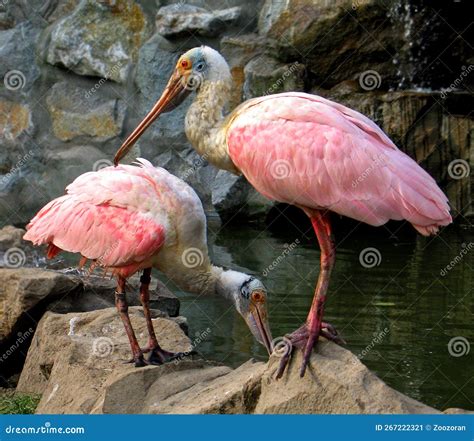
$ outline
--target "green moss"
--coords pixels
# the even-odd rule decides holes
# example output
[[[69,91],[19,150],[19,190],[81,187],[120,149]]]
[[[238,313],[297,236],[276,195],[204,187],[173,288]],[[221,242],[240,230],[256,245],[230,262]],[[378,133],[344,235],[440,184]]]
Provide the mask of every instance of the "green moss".
[[[37,394],[3,393],[5,394],[0,394],[0,414],[33,414],[40,400],[41,396]]]

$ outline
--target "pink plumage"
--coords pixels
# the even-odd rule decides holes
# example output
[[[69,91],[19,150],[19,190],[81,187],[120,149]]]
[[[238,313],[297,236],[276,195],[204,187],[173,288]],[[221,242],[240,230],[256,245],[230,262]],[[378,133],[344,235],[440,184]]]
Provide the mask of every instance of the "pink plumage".
[[[166,228],[170,198],[169,186],[177,179],[162,169],[156,169],[147,161],[141,160],[141,166],[122,165],[118,167],[108,167],[95,172],[84,173],[66,188],[67,194],[51,201],[30,221],[24,239],[32,241],[35,245],[46,244],[50,245],[50,256],[62,250],[77,253],[122,276],[127,277],[138,270],[152,266],[149,261],[161,248],[165,240]]]
[[[378,126],[361,114],[346,107],[317,96],[298,93],[285,93],[250,100],[237,110],[226,132],[230,158],[256,189],[271,199],[313,209],[327,209],[375,226],[382,225],[391,219],[398,220],[406,219],[423,235],[435,233],[439,226],[450,224],[451,220],[447,199],[434,180],[415,161],[399,150]]]

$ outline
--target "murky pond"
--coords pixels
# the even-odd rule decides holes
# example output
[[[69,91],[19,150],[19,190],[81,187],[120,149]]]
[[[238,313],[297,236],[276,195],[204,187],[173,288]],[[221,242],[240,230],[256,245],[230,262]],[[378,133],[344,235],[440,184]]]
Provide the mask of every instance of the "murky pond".
[[[359,356],[368,367],[395,389],[437,408],[458,407],[474,410],[474,348],[470,348],[474,341],[473,302],[474,232],[458,227],[449,228],[437,237],[425,238],[400,228],[400,223],[391,227],[392,234],[384,227],[373,229],[352,224],[348,226],[336,226],[337,260],[329,291],[325,319],[335,325],[347,342],[347,348]],[[270,293],[269,308],[273,338],[281,336],[293,330],[305,320],[318,274],[319,250],[309,226],[280,229],[276,232],[268,229],[235,225],[219,226],[210,223],[211,254],[216,264],[240,269],[261,276]],[[242,319],[224,299],[212,297],[197,297],[181,292],[181,314],[188,318],[192,337],[201,335],[208,327],[211,331],[197,349],[208,358],[236,366],[252,357],[266,360],[265,349],[254,342]]]

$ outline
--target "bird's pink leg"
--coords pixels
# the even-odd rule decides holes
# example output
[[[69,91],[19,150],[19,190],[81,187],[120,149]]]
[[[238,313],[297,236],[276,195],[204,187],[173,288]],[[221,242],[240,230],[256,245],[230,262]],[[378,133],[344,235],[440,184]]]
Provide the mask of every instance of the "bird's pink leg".
[[[142,351],[143,353],[150,352],[150,356],[146,363],[159,365],[172,360],[184,357],[185,354],[181,353],[175,353],[167,351],[161,348],[158,342],[153,326],[149,304],[149,285],[151,281],[151,268],[145,268],[143,274],[140,279],[140,297],[146,321],[149,338],[147,347]]]
[[[141,367],[146,365],[144,360],[143,355],[131,324],[128,312],[128,304],[126,300],[125,287],[126,282],[125,278],[119,276],[118,281],[118,285],[115,294],[115,300],[116,306],[124,325],[126,333],[129,339],[134,361],[136,367]]]
[[[331,273],[335,262],[335,247],[331,229],[329,214],[328,212],[314,211],[310,211],[309,215],[319,243],[321,251],[320,258],[320,272],[311,307],[306,321],[309,333],[308,341],[304,350],[303,362],[300,371],[300,376],[303,377],[313,348],[318,339],[321,329],[327,290]]]
[[[329,213],[315,210],[304,209],[306,213],[310,218],[318,240],[321,249],[320,262],[320,271],[311,307],[305,324],[291,334],[287,336],[293,347],[297,347],[303,349],[303,361],[300,371],[300,376],[303,377],[313,348],[318,339],[319,335],[323,335],[327,339],[340,343],[344,343],[333,326],[322,321],[327,290],[331,272],[335,262],[335,246],[332,236]],[[277,379],[281,377],[289,360],[290,350],[282,358],[276,377]]]

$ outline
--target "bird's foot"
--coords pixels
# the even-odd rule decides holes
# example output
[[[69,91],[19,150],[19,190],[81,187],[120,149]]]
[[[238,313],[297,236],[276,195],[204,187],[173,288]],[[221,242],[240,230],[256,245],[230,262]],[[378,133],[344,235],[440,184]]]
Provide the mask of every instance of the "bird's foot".
[[[183,352],[179,352],[175,353],[173,352],[167,351],[158,346],[149,350],[150,354],[148,358],[147,363],[153,365],[161,365],[168,362],[173,361],[179,361],[190,354]]]
[[[303,349],[304,351],[303,361],[300,370],[300,377],[303,377],[310,358],[311,352],[313,348],[316,344],[320,335],[338,344],[345,344],[345,341],[339,336],[337,331],[334,326],[326,322],[322,322],[320,327],[312,335],[306,323],[292,333],[285,336],[280,348],[275,352],[282,354],[279,366],[276,375],[276,379],[281,378],[288,364],[294,348]]]
[[[147,363],[144,358],[143,355],[143,353],[138,354],[140,355],[135,355],[130,359],[124,362],[127,364],[134,363],[135,367],[143,367],[147,365]]]

